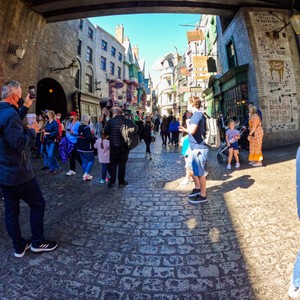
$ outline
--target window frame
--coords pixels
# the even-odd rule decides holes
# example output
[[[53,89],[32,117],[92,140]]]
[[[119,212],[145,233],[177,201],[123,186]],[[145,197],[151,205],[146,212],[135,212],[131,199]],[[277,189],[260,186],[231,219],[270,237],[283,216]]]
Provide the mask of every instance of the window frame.
[[[116,57],[116,52],[117,52],[115,47],[113,46],[111,46],[111,55],[112,57]]]
[[[228,42],[225,44],[226,58],[227,56],[228,69],[231,69],[238,66],[237,55],[236,56],[236,51],[233,38],[230,38]],[[229,50],[231,47],[233,51],[233,55],[229,56]],[[232,55],[232,50],[231,53]]]
[[[94,62],[93,61],[93,49],[91,47],[87,46],[86,60],[90,63]]]
[[[88,37],[92,40],[94,39],[94,31],[93,30],[89,25],[88,30],[88,34],[87,32]]]
[[[101,50],[106,51],[107,53],[107,48],[108,44],[107,41],[106,41],[103,39],[102,38],[101,45]]]
[[[108,70],[107,69],[107,61],[106,57],[102,56],[101,55],[100,62],[100,69],[104,71]]]
[[[86,72],[85,77],[85,88],[86,92],[93,93],[93,75],[87,74]],[[89,78],[89,80],[86,79]]]

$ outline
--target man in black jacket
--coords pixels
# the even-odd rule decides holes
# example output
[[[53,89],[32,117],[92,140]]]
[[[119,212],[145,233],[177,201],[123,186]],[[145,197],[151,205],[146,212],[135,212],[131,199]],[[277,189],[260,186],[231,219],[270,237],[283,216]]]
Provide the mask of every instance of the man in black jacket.
[[[126,119],[124,115],[122,115],[122,109],[118,107],[112,107],[113,118],[108,121],[104,129],[105,134],[109,135],[110,147],[110,162],[109,167],[110,179],[107,187],[112,187],[115,185],[117,174],[117,167],[118,169],[118,187],[124,187],[129,183],[125,179],[126,167],[126,163],[128,159],[129,150],[127,145],[124,140],[121,134],[121,127],[125,122]]]
[[[2,102],[0,102],[0,184],[4,200],[5,208],[5,221],[8,233],[12,240],[15,251],[15,257],[23,257],[26,251],[30,248],[34,252],[52,251],[58,246],[57,242],[45,241],[44,236],[43,224],[45,207],[45,201],[43,197],[38,183],[36,179],[31,165],[30,156],[30,147],[34,145],[37,128],[23,128],[22,121],[32,103],[28,94],[25,100],[25,105],[18,109],[22,104],[22,92],[20,84],[15,81],[8,81],[2,88]],[[30,206],[30,222],[32,235],[31,240],[26,240],[22,237],[19,225],[20,199],[24,200]]]

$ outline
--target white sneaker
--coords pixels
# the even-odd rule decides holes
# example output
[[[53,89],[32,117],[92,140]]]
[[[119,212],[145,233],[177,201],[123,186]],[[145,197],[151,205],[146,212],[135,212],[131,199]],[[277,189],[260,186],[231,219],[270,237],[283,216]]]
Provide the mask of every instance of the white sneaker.
[[[258,163],[253,163],[252,166],[254,167],[258,167],[262,166],[262,163],[260,162],[256,162]]]
[[[299,297],[300,295],[300,289],[299,287],[295,287],[293,283],[293,278],[291,278],[291,281],[290,286],[288,292],[288,296],[291,298],[295,299]]]
[[[93,176],[89,175],[90,174],[86,174],[83,176],[83,180],[85,181],[89,181],[93,179]]]
[[[68,176],[74,175],[77,173],[75,171],[71,170],[70,170],[65,174]]]
[[[235,168],[239,168],[240,167],[240,163],[236,163],[235,166]]]
[[[229,170],[231,170],[231,165],[229,163],[227,166],[228,171]]]
[[[186,185],[190,183],[190,179],[188,178],[186,178],[180,182],[180,185]]]

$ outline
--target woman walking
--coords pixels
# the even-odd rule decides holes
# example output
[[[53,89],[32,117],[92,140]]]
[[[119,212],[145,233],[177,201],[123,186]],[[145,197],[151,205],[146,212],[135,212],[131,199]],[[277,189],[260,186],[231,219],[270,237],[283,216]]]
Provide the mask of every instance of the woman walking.
[[[249,133],[248,137],[250,149],[249,158],[249,164],[252,164],[252,166],[257,167],[262,166],[263,155],[262,154],[262,150],[263,130],[261,124],[261,119],[259,115],[255,106],[251,106],[250,108],[249,106]]]
[[[161,128],[161,136],[163,144],[161,145],[166,146],[168,134],[169,134],[168,129],[169,131],[168,125],[168,121],[165,115],[164,115],[162,119]]]
[[[82,168],[84,173],[83,176],[83,180],[88,181],[93,179],[93,176],[90,175],[90,172],[94,163],[95,159],[94,154],[94,149],[93,145],[95,140],[92,134],[91,129],[89,125],[91,119],[89,115],[85,114],[83,114],[81,120],[81,125],[80,125],[78,130],[77,145],[77,151],[79,152],[82,162]]]
[[[145,142],[146,146],[146,152],[145,157],[151,159],[152,159],[150,147],[151,142],[152,138],[151,133],[154,129],[154,127],[149,116],[147,116],[145,120],[145,122],[143,130],[143,138]]]
[[[49,165],[49,169],[47,173],[48,174],[56,174],[60,172],[61,170],[60,166],[57,159],[56,160],[55,154],[56,138],[59,132],[58,124],[56,120],[55,119],[55,115],[54,111],[49,110],[47,113],[48,119],[49,119],[44,128],[43,132],[47,158],[48,158]]]

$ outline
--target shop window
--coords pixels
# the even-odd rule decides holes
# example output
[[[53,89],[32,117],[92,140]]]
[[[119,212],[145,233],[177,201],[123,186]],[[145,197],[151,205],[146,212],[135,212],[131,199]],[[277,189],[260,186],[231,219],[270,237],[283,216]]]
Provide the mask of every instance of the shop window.
[[[237,66],[237,61],[234,46],[233,40],[231,40],[227,43],[226,48],[226,50],[228,62],[228,65],[229,69],[233,68]]]

